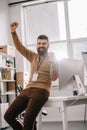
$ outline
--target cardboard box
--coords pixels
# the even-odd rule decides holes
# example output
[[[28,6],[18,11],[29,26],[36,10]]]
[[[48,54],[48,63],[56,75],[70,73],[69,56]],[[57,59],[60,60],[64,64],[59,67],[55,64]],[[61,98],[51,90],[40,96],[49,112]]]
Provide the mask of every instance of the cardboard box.
[[[27,72],[16,72],[16,77],[17,85],[19,85],[24,88],[25,88],[28,83],[29,79],[29,73]]]
[[[4,53],[12,56],[15,57],[15,48],[11,46],[7,45],[0,45],[0,53]]]
[[[13,70],[2,70],[2,79],[5,80],[3,79],[8,80],[14,80],[15,76],[15,71]]]
[[[15,90],[15,82],[8,82],[8,91],[11,90]]]
[[[29,80],[29,73],[27,72],[16,72],[16,79],[20,81],[21,80]]]

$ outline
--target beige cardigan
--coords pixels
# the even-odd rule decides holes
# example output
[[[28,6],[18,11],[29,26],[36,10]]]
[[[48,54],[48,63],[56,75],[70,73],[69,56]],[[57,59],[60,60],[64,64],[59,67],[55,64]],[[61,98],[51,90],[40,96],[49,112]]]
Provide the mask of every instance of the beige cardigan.
[[[16,32],[13,32],[12,35],[13,41],[16,48],[31,64],[31,69],[30,78],[28,83],[26,87],[33,87],[42,88],[47,90],[50,91],[51,86],[51,82],[52,80],[56,80],[58,77],[58,66],[57,61],[51,62],[49,56],[47,55],[44,60],[40,66],[40,69],[39,67],[38,72],[37,69],[37,67],[39,59],[39,55],[37,53],[33,52],[32,51],[28,49],[24,46],[23,45],[19,39]],[[33,74],[34,74],[37,70],[38,75],[38,77],[37,81],[32,81],[32,78]]]

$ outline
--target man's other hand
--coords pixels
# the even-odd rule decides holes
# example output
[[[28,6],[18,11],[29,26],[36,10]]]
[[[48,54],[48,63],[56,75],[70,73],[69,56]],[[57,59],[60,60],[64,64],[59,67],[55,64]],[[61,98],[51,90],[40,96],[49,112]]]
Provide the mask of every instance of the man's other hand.
[[[15,32],[17,27],[18,27],[19,23],[18,25],[18,22],[14,22],[10,24],[10,28],[11,32]]]

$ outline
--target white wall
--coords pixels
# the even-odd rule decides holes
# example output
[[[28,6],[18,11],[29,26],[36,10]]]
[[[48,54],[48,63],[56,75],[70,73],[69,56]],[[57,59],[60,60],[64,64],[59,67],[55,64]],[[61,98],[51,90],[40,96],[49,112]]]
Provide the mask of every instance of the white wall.
[[[28,0],[9,0],[9,4],[10,2],[11,4],[15,2],[26,1]]]
[[[23,33],[22,28],[22,10],[21,5],[13,5],[15,6],[10,6],[9,10],[9,14],[10,22],[11,23],[15,21],[19,22],[19,25],[17,31],[19,38],[23,43],[22,31]],[[19,72],[24,71],[24,59],[22,55],[16,50],[16,67],[17,71],[21,71]],[[11,42],[13,45],[13,40],[12,39],[10,34]]]
[[[9,13],[8,0],[0,0],[0,45],[3,44],[10,44],[9,35]]]

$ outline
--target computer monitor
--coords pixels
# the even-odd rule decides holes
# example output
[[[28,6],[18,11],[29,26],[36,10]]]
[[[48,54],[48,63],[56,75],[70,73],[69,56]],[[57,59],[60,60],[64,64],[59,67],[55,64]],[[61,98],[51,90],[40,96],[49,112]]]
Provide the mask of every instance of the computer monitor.
[[[84,62],[80,60],[70,59],[64,59],[60,61],[58,61],[59,78],[59,87],[61,88],[70,83],[71,81],[72,79],[73,81],[73,75],[78,74],[83,84],[84,84]]]
[[[75,87],[77,87],[78,91],[80,92],[79,95],[82,94],[86,93],[85,92],[84,87],[84,62],[82,60],[68,59],[64,59],[60,61],[58,61],[59,76],[59,90],[61,89],[65,89],[63,88],[68,87],[69,89]]]
[[[82,52],[82,54],[85,66],[87,72],[87,52]]]

